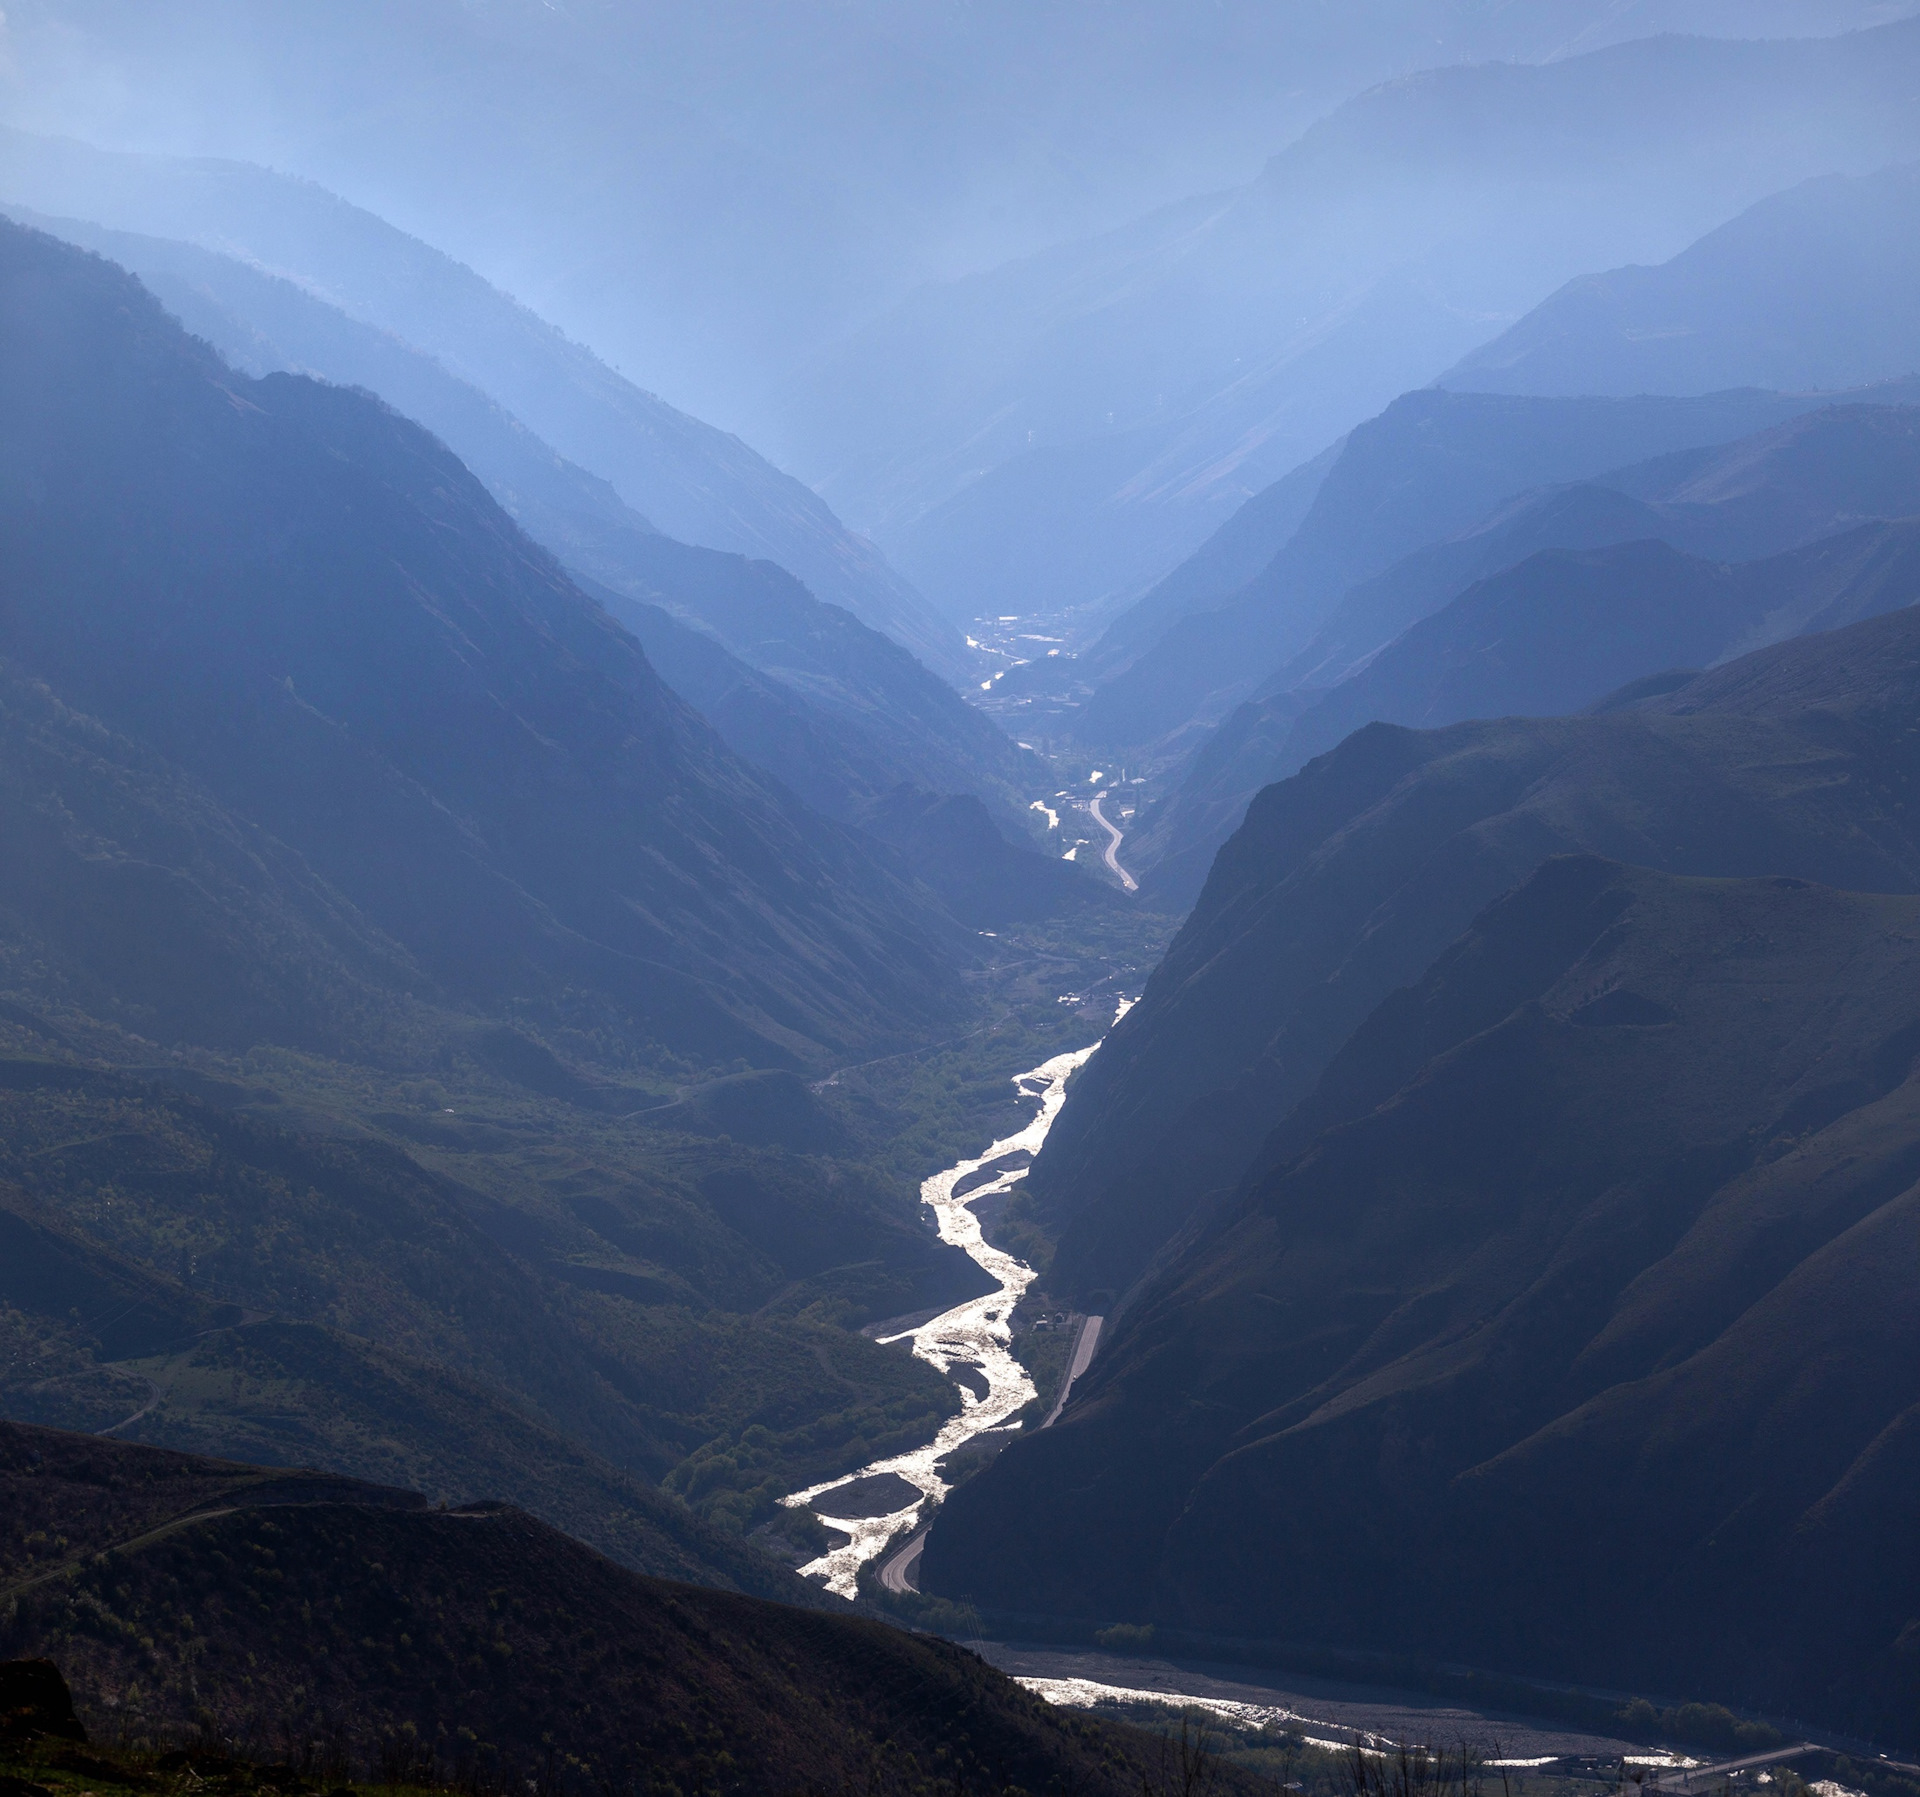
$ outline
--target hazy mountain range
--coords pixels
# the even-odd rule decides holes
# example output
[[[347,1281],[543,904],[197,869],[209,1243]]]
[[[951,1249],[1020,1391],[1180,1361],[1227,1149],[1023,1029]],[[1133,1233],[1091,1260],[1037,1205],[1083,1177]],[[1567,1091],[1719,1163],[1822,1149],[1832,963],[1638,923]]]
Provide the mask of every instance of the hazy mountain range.
[[[1158,205],[1241,183],[1314,119],[1362,87],[1438,64],[1552,57],[1667,31],[1819,36],[1903,15],[1901,0],[1561,0],[1519,9],[1490,0],[1393,0],[1279,11],[1243,0],[1202,10],[995,3],[964,8],[736,6],[723,23],[665,4],[554,7],[526,0],[263,4],[250,0],[31,0],[8,7],[4,100],[11,123],[121,148],[244,160],[301,172],[449,251],[673,402],[789,456],[774,427],[806,424],[777,402],[796,361],[925,282],[945,280],[1123,223]]]
[[[1916,1491],[1920,611],[1920,14],[1866,0],[911,7],[28,0],[0,18],[0,1572],[0,1656],[50,1655],[59,1672],[0,1666],[0,1797],[316,1797],[431,1786],[489,1793],[1298,1790],[1300,1797],[1482,1797],[1495,1736],[1503,1790],[1604,1797],[1664,1754],[1772,1749],[1776,1797],[1920,1797]],[[1047,1676],[1045,1703],[952,1640]],[[1448,1727],[1452,1770],[1395,1749]]]
[[[832,352],[797,402],[817,436],[795,462],[847,514],[870,530],[934,600],[961,611],[1055,609],[1129,597],[1200,541],[1240,503],[1405,390],[1431,379],[1508,319],[1591,268],[1665,258],[1765,194],[1808,176],[1866,172],[1920,152],[1909,101],[1920,26],[1899,24],[1815,44],[1734,44],[1665,36],[1532,67],[1485,63],[1388,83],[1343,105],[1275,154],[1252,183],[1180,203],[1111,234],[918,295]]]
[[[402,379],[412,398],[435,376],[404,366],[407,349],[434,359],[440,373],[480,391],[541,441],[522,452],[540,456],[543,447],[590,470],[654,528],[703,546],[772,559],[951,674],[964,666],[958,632],[940,621],[867,543],[847,532],[814,493],[774,468],[737,438],[687,416],[629,382],[542,319],[430,245],[308,183],[243,164],[107,154],[80,143],[0,132],[0,198],[44,213],[210,249],[287,283],[389,339],[378,349],[238,271],[151,244],[141,260],[168,268],[175,288],[198,292],[198,320],[271,362],[305,351],[324,363],[352,356],[360,369]],[[444,417],[459,401],[440,396],[436,408]]]

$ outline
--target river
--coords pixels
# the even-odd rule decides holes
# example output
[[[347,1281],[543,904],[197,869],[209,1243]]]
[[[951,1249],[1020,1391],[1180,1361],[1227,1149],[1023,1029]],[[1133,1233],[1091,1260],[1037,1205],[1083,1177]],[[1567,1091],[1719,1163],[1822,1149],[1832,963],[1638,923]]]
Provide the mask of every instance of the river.
[[[1063,1103],[1068,1079],[1100,1047],[1098,1043],[1058,1055],[1012,1081],[1023,1097],[1037,1103],[1036,1113],[1023,1129],[922,1182],[922,1200],[934,1210],[941,1239],[962,1249],[997,1282],[997,1290],[962,1304],[883,1342],[911,1340],[913,1353],[946,1375],[966,1371],[971,1378],[954,1380],[963,1407],[925,1447],[885,1458],[784,1499],[787,1506],[809,1509],[830,1528],[851,1539],[798,1569],[843,1597],[855,1596],[860,1568],[880,1555],[894,1538],[929,1517],[951,1488],[938,1471],[940,1463],[976,1436],[1003,1425],[1036,1397],[1033,1381],[1011,1352],[1011,1316],[1036,1274],[1025,1262],[986,1243],[973,1207],[979,1200],[1006,1192],[1027,1173],[1025,1165],[1003,1169],[958,1197],[955,1190],[972,1175],[1021,1150],[1037,1155]],[[920,1495],[888,1515],[853,1518],[833,1515],[831,1495],[858,1480],[893,1473]],[[1122,999],[1113,1021],[1123,1017],[1133,1001]],[[972,1389],[984,1380],[984,1394]]]

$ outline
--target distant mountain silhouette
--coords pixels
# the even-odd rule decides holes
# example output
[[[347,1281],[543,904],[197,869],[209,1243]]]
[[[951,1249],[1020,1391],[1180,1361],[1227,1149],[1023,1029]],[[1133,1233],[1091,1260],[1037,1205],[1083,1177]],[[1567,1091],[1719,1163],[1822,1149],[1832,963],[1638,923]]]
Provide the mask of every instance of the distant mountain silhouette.
[[[1425,727],[1471,717],[1575,711],[1635,677],[1676,666],[1703,666],[1799,630],[1828,628],[1920,599],[1908,548],[1913,528],[1858,527],[1862,519],[1920,517],[1920,408],[1854,405],[1815,410],[1729,446],[1677,453],[1582,484],[1516,497],[1474,530],[1419,551],[1349,593],[1312,642],[1197,750],[1180,786],[1141,830],[1135,848],[1159,903],[1187,903],[1253,793],[1374,719]],[[1767,559],[1768,552],[1796,542],[1810,547]]]
[[[1243,1189],[1126,1309],[1057,1426],[1013,1445],[942,1509],[921,1563],[924,1583],[1009,1613],[1135,1618],[1235,1636],[1393,1652],[1611,1687],[1682,1691],[1902,1740],[1920,1690],[1905,1642],[1920,1589],[1911,1525],[1920,1338],[1909,1273],[1920,1250],[1919,896],[1845,893],[1798,878],[1688,879],[1576,854],[1552,859],[1480,914],[1415,983],[1386,997],[1338,1052]],[[1905,782],[1918,629],[1904,618],[1860,627],[1878,648],[1899,640],[1899,720],[1827,711],[1824,729],[1900,747],[1874,774]]]
[[[920,901],[853,840],[739,762],[656,677],[637,645],[523,536],[442,446],[368,397],[281,375],[251,382],[185,336],[130,277],[82,252],[9,224],[0,226],[7,334],[0,352],[0,450],[9,559],[0,574],[0,656],[141,748],[262,844],[254,856],[326,895],[299,902],[385,954],[383,981],[462,1006],[547,1005],[566,988],[593,990],[628,1037],[710,1057],[801,1063],[846,1044],[897,1040],[949,1016],[959,997]],[[364,1028],[330,1000],[327,1031]],[[47,928],[74,928],[49,891]],[[121,836],[118,853],[138,866],[137,837]]]
[[[1622,268],[1576,279],[1441,376],[1438,385],[1458,390],[1545,394],[1696,393],[1747,384],[1784,388],[1840,388],[1920,369],[1920,326],[1910,300],[1920,280],[1920,164],[1858,176],[1825,175],[1763,200],[1660,266]]]
[[[202,245],[298,283],[345,313],[436,359],[447,372],[489,396],[558,453],[608,482],[624,503],[676,539],[781,563],[827,601],[843,605],[950,677],[963,677],[969,666],[960,637],[865,541],[846,530],[817,496],[731,435],[687,416],[630,382],[458,262],[317,186],[242,163],[131,155],[0,128],[0,200],[129,232]]]
[[[1306,681],[1334,652],[1318,635],[1338,622],[1343,599],[1360,584],[1388,574],[1401,559],[1483,526],[1502,503],[1545,484],[1584,481],[1650,458],[1738,440],[1828,401],[1745,389],[1697,398],[1541,399],[1427,391],[1406,393],[1348,437],[1293,535],[1256,577],[1212,607],[1185,613],[1157,638],[1137,641],[1126,669],[1097,689],[1076,726],[1092,741],[1143,744],[1199,720],[1214,721],[1270,677]],[[1421,613],[1402,602],[1399,623],[1390,616],[1345,650],[1350,660],[1370,651]],[[1469,562],[1454,586],[1421,587],[1429,609],[1482,571]],[[1886,397],[1913,397],[1902,387]]]
[[[1524,65],[1487,61],[1405,75],[1350,98],[1278,151],[1251,183],[1172,204],[1116,230],[918,292],[823,356],[789,400],[801,471],[876,538],[927,595],[956,615],[1123,604],[1203,543],[1240,505],[1391,401],[1467,355],[1489,331],[1593,268],[1665,259],[1773,191],[1835,170],[1859,174],[1920,155],[1912,98],[1920,25],[1906,20],[1842,37],[1765,43],[1663,36]]]

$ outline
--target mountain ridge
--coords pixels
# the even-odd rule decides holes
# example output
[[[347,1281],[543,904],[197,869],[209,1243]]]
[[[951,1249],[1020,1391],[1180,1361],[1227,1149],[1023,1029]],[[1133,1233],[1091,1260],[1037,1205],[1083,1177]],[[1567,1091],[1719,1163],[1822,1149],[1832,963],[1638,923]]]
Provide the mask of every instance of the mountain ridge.
[[[623,379],[588,351],[454,260],[313,183],[237,162],[130,155],[0,127],[0,192],[41,212],[93,218],[103,226],[195,242],[306,286],[333,306],[439,358],[448,372],[485,392],[561,454],[610,482],[633,509],[676,537],[785,564],[829,601],[841,603],[957,680],[970,668],[958,637],[868,543],[847,531],[817,496],[731,435],[689,417]]]
[[[4,649],[76,705],[147,741],[290,846],[451,991],[537,991],[563,969],[646,993],[663,1036],[801,1059],[807,1009],[825,1023],[873,976],[851,971],[849,927],[887,941],[886,976],[930,1021],[949,1014],[928,914],[846,836],[746,769],[658,682],[636,645],[522,536],[444,448],[371,400],[285,375],[251,383],[192,345],[129,276],[7,224],[9,519],[21,549],[8,572]],[[637,907],[644,885],[616,898],[605,879],[655,881],[642,832],[683,867]],[[737,985],[756,937],[768,950],[760,997]],[[721,963],[697,961],[730,906],[735,934]],[[467,905],[466,915],[422,906],[421,880]],[[127,548],[145,556],[137,594],[125,578]],[[283,581],[271,607],[257,602],[265,568]],[[569,794],[559,813],[533,797],[540,783]],[[668,932],[646,910],[664,902],[685,920]],[[117,519],[112,539],[84,526],[88,510]],[[839,880],[846,898],[822,903],[819,875]],[[551,833],[570,806],[577,821],[564,846]],[[160,430],[195,455],[156,453]],[[394,560],[366,559],[383,531]],[[111,632],[80,634],[87,610]],[[671,778],[642,777],[642,756]],[[513,780],[478,777],[488,761]],[[775,903],[745,896],[760,881]]]
[[[931,1590],[970,1588],[1006,1613],[1140,1617],[1200,1630],[1422,1654],[1588,1682],[1697,1687],[1884,1735],[1910,1719],[1914,1671],[1898,1647],[1920,1570],[1897,1520],[1915,1398],[1912,1313],[1896,1270],[1920,1226],[1916,1017],[1906,974],[1920,898],[1842,892],[1797,878],[1690,879],[1580,855],[1549,858],[1362,1024],[1237,1196],[1136,1297],[1055,1429],[1012,1448],[947,1504],[923,1557]]]

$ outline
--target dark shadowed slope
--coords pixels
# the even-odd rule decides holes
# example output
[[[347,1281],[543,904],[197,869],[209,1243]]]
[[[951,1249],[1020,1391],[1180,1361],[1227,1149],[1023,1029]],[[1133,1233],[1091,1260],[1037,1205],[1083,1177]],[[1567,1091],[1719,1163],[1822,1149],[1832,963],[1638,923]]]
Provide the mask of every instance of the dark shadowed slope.
[[[1920,323],[1910,302],[1920,279],[1920,166],[1910,165],[1858,176],[1826,175],[1761,201],[1666,263],[1589,275],[1571,283],[1441,377],[1439,385],[1459,390],[1544,394],[1699,393],[1734,385],[1837,388],[1920,369]]]
[[[1175,792],[1150,815],[1135,847],[1159,903],[1188,903],[1252,794],[1371,720],[1431,726],[1477,716],[1572,711],[1636,677],[1661,669],[1705,665],[1807,627],[1826,628],[1913,600],[1897,529],[1847,530],[1866,519],[1920,515],[1920,409],[1892,402],[1913,392],[1900,382],[1872,390],[1877,403],[1823,407],[1726,446],[1672,454],[1580,484],[1516,496],[1473,531],[1426,547],[1350,591],[1311,643],[1199,747]]]
[[[103,1443],[0,1424],[0,1485],[9,1525],[0,1539],[0,1588],[19,1593],[0,1627],[3,1652],[54,1656],[70,1679],[82,1718],[155,1733],[191,1730],[202,1715],[225,1737],[277,1742],[288,1728],[330,1729],[357,1760],[404,1728],[444,1756],[443,1773],[521,1774],[552,1758],[608,1785],[761,1793],[844,1788],[895,1794],[921,1790],[948,1769],[996,1788],[1134,1792],[1145,1737],[1055,1710],[962,1648],[885,1625],[637,1576],[518,1511],[496,1505],[432,1512],[413,1493]]]
[[[1262,1139],[1312,1087],[1341,1043],[1388,992],[1415,979],[1481,908],[1552,853],[1583,850],[1688,874],[1788,874],[1861,890],[1908,891],[1920,885],[1920,848],[1899,788],[1920,674],[1920,615],[1907,610],[1833,633],[1799,639],[1704,678],[1703,691],[1761,663],[1800,678],[1796,699],[1760,717],[1732,686],[1684,716],[1643,709],[1598,717],[1470,723],[1424,733],[1375,724],[1259,796],[1217,860],[1199,903],[1134,1009],[1079,1078],[1030,1179],[1063,1231],[1053,1277],[1071,1291],[1124,1290],[1186,1222],[1235,1184]],[[1864,656],[1874,672],[1868,689],[1853,661]]]
[[[826,601],[837,602],[951,676],[967,666],[961,639],[864,539],[848,531],[814,492],[778,470],[735,436],[701,423],[630,383],[592,354],[451,258],[313,184],[243,163],[118,154],[74,142],[0,130],[0,200],[127,231],[202,244],[302,283],[361,323],[372,325],[441,362],[448,372],[482,390],[562,455],[610,483],[624,502],[674,538],[781,563]]]
[[[247,381],[184,335],[128,275],[53,240],[7,224],[0,231],[6,334],[0,350],[0,451],[9,557],[0,579],[0,653],[83,710],[182,768],[226,809],[297,853],[369,926],[402,945],[438,992],[475,1004],[551,1004],[565,988],[591,994],[612,1029],[707,1056],[805,1060],[827,1046],[895,1038],[950,1016],[956,994],[908,891],[849,838],[740,763],[656,677],[636,644],[535,549],[438,443],[368,398],[285,376]]]
[[[1909,1641],[1920,1593],[1911,1504],[1920,1402],[1920,1316],[1910,1285],[1920,1242],[1920,898],[1843,893],[1795,879],[1697,880],[1561,857],[1486,911],[1417,984],[1386,999],[1334,1059],[1236,1207],[1133,1304],[1057,1427],[1013,1447],[947,1505],[922,1560],[928,1585],[1013,1609],[1176,1621],[1221,1633],[1403,1651],[1610,1686],[1684,1690],[1903,1740],[1920,1690]]]

